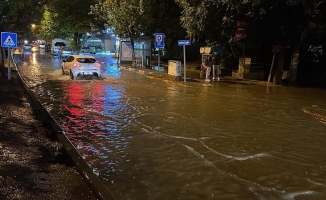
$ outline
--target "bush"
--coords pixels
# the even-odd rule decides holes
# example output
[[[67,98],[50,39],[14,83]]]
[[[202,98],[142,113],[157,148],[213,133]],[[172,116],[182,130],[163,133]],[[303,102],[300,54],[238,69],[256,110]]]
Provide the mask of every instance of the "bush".
[[[225,69],[236,70],[238,70],[239,60],[240,59],[236,58],[232,55],[227,53],[226,55],[226,53],[222,55],[222,67],[223,65]]]

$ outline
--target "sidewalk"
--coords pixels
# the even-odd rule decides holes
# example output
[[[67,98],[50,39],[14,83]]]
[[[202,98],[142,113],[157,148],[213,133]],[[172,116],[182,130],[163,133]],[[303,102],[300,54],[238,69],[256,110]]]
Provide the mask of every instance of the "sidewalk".
[[[74,167],[74,165],[69,156],[63,150],[62,146],[55,138],[51,137],[50,130],[42,125],[42,123],[34,118],[33,112],[31,107],[24,96],[24,91],[17,79],[17,75],[15,71],[11,71],[11,80],[6,76],[0,75],[0,199],[58,199],[96,199],[87,185]]]
[[[200,78],[200,71],[195,69],[191,67],[187,67],[186,72],[186,82],[197,82],[209,84],[216,84],[220,82],[229,83],[239,84],[252,85],[262,85],[267,86],[267,81],[252,80],[240,78],[229,76],[221,76],[220,75],[219,80],[215,80],[210,82],[205,82],[205,78],[204,77]],[[162,65],[161,65],[160,69],[159,67],[160,71],[158,71],[158,66],[152,66],[152,68],[132,67],[134,66],[128,65],[121,65],[120,67],[125,70],[132,71],[136,73],[164,79],[174,81],[180,81],[184,82],[184,70],[182,65],[181,70],[181,76],[179,77],[171,75],[168,74],[168,66]],[[272,82],[268,85],[272,86]]]

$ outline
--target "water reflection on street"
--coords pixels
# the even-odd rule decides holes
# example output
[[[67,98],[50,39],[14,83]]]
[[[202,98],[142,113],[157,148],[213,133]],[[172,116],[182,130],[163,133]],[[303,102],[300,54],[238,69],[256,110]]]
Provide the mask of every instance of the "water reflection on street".
[[[326,199],[326,157],[325,153],[326,131],[326,91],[321,89],[286,87],[271,87],[268,94],[265,86],[234,84],[221,82],[210,84],[202,82],[174,82],[148,77],[118,68],[115,60],[108,55],[96,55],[102,65],[104,76],[103,80],[70,80],[69,76],[60,74],[61,59],[52,57],[47,54],[34,53],[30,56],[17,56],[19,70],[36,95],[62,127],[71,141],[117,199],[195,199]]]

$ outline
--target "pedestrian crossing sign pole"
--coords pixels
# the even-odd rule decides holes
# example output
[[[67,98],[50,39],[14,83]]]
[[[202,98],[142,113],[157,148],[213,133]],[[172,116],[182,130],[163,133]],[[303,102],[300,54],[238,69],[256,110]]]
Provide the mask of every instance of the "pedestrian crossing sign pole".
[[[1,32],[1,46],[3,47],[7,47],[8,49],[8,80],[11,80],[11,74],[10,59],[11,57],[10,48],[16,48],[17,46],[17,34],[15,33],[5,32]]]

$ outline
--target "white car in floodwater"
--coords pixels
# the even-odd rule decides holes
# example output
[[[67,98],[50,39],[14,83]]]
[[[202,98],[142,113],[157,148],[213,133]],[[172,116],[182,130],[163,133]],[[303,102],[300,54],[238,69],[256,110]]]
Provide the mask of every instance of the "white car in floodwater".
[[[101,67],[100,63],[98,63],[94,57],[89,55],[72,55],[68,57],[66,58],[68,59],[64,59],[62,63],[62,74],[64,75],[69,74],[71,79],[81,78],[85,76],[94,76],[100,78],[101,76]]]

